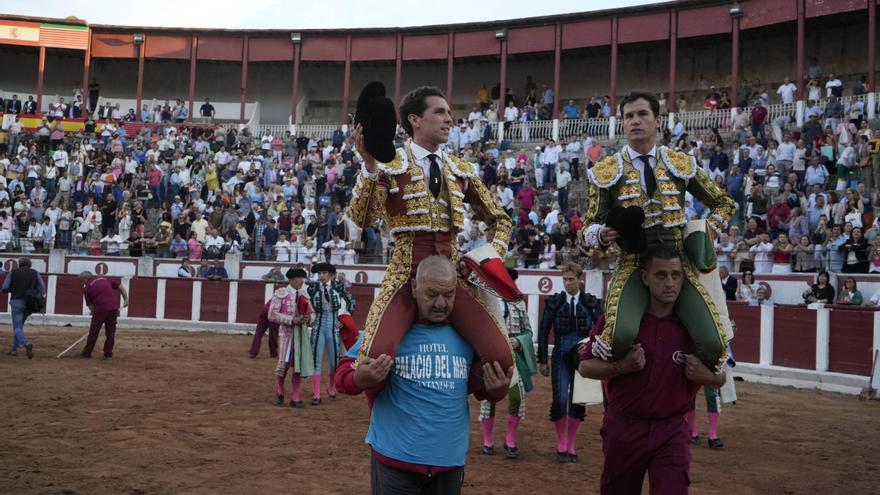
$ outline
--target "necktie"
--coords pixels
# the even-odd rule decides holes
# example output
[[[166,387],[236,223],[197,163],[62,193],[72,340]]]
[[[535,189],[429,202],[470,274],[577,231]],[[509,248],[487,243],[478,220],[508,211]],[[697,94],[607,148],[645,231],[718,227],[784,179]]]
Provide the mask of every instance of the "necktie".
[[[644,155],[637,158],[639,158],[644,163],[644,174],[645,180],[646,192],[649,198],[653,196],[657,186],[656,179],[652,168],[650,164],[649,156]]]
[[[577,330],[576,314],[575,312],[576,298],[572,297],[570,301],[570,317],[572,328],[572,330],[576,332]]]
[[[330,295],[326,285],[323,288],[323,293],[325,298],[329,303],[330,301]]]
[[[503,317],[505,320],[509,317],[509,310],[508,303],[505,301],[503,301],[504,306],[504,310]]]
[[[429,154],[428,157],[431,163],[429,181],[429,189],[434,197],[438,198],[441,188],[441,171],[438,163],[437,162],[437,155],[433,154]]]

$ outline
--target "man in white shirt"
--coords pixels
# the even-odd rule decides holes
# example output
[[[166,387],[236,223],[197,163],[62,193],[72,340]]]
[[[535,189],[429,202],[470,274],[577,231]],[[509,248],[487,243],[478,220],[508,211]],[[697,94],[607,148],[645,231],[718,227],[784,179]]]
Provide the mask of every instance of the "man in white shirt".
[[[288,262],[291,261],[291,251],[292,245],[288,240],[286,234],[282,233],[279,237],[278,241],[275,243],[274,248],[276,257],[276,261]]]
[[[198,241],[204,243],[209,225],[209,223],[203,217],[201,213],[196,213],[196,220],[192,222],[191,227],[191,231],[195,233]]]
[[[842,83],[833,73],[829,75],[829,79],[826,85],[826,97],[834,96],[838,97],[842,96]]]
[[[512,213],[514,206],[514,196],[511,188],[505,185],[501,191],[499,196],[499,200],[503,209],[509,213]]]
[[[755,273],[771,273],[772,269],[772,263],[771,254],[774,248],[772,243],[770,243],[769,235],[765,233],[758,235],[759,241],[749,249],[753,253],[754,259]]]
[[[791,171],[797,149],[796,145],[791,140],[791,136],[789,132],[785,132],[782,137],[782,141],[778,146],[776,154],[776,163],[779,167],[786,175]]]
[[[483,116],[482,112],[480,112],[478,106],[474,106],[472,111],[469,114],[467,119],[468,123],[475,125],[479,125],[479,123]]]
[[[558,160],[562,151],[561,147],[552,139],[547,139],[545,142],[545,147],[541,156],[541,162],[544,174],[544,183],[555,183],[555,171]]]
[[[107,233],[100,241],[105,250],[105,254],[109,256],[119,256],[120,247],[124,240],[117,234],[115,232],[113,228],[108,228]]]
[[[795,97],[797,89],[796,85],[792,83],[787,76],[777,90],[777,94],[779,94],[782,100],[782,104],[791,104],[795,102]]]
[[[323,249],[330,249],[330,263],[334,265],[341,265],[344,263],[344,259],[346,244],[337,234],[334,234],[332,240],[325,242],[322,246]]]
[[[207,258],[219,258],[225,245],[225,240],[218,233],[215,229],[210,229],[205,237],[204,247]]]
[[[519,110],[515,106],[513,101],[510,101],[504,111],[504,118],[506,123],[517,122],[519,115]]]
[[[59,144],[56,150],[53,154],[53,159],[57,167],[66,168],[68,164],[69,159],[68,154],[64,149],[63,145]]]

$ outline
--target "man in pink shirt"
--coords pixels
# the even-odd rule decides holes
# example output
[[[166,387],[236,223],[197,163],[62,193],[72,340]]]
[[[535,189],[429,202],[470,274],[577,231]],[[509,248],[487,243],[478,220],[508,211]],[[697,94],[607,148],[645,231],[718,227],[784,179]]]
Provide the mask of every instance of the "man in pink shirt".
[[[105,326],[105,342],[103,350],[105,359],[111,359],[115,340],[115,334],[120,305],[119,297],[121,294],[123,301],[122,307],[128,306],[128,296],[127,292],[120,282],[103,277],[97,277],[87,270],[78,275],[83,287],[83,292],[86,303],[92,314],[91,323],[86,345],[81,354],[82,358],[90,358],[102,325]]]
[[[695,346],[683,324],[677,319],[675,309],[685,276],[680,255],[668,246],[662,244],[651,248],[642,257],[641,282],[647,286],[649,294],[648,308],[641,321],[638,335],[630,352],[618,361],[607,361],[594,357],[592,349],[604,325],[602,319],[594,326],[589,340],[579,348],[580,357],[579,372],[584,377],[604,380],[607,403],[602,429],[604,464],[600,485],[601,494],[641,494],[645,472],[649,475],[651,493],[686,494],[689,486],[690,446],[690,428],[684,419],[700,386],[719,388],[725,383],[725,373],[715,374],[693,355]]]

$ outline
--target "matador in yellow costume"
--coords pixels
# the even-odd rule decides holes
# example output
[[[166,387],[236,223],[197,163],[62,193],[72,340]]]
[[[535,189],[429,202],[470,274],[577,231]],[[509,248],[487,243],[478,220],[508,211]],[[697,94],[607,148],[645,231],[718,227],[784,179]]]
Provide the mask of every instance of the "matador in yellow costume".
[[[411,142],[382,154],[374,149],[392,142],[370,145],[371,135],[360,126],[352,133],[356,146],[364,161],[354,189],[350,206],[352,218],[362,229],[382,218],[387,222],[394,240],[394,249],[378,296],[372,301],[366,322],[358,362],[385,354],[394,357],[401,339],[418,317],[411,287],[411,281],[421,260],[432,255],[446,255],[458,266],[457,233],[464,229],[465,204],[469,205],[475,219],[483,221],[488,227],[488,243],[494,248],[493,255],[504,257],[512,228],[511,220],[479,178],[473,165],[441,149],[454,125],[445,96],[437,87],[419,87],[403,98],[399,112],[402,126],[412,138]],[[488,305],[489,298],[481,297],[476,286],[460,278],[450,323],[474,348],[478,356],[473,369],[480,370],[483,363],[498,362],[505,371],[513,365],[513,354],[503,324]]]
[[[690,155],[655,144],[660,120],[656,95],[644,92],[632,92],[621,101],[623,122],[628,143],[621,151],[598,162],[588,172],[588,196],[584,225],[580,234],[589,246],[603,248],[623,235],[605,222],[613,207],[641,207],[644,212],[643,230],[648,246],[660,243],[671,244],[682,254],[686,279],[676,306],[676,315],[687,329],[696,346],[696,354],[710,369],[719,367],[727,355],[727,345],[730,338],[726,304],[712,295],[712,277],[707,276],[701,282],[701,274],[711,273],[716,280],[713,236],[725,229],[736,208],[734,200],[715,185]],[[620,359],[630,351],[649,301],[649,293],[639,277],[639,255],[623,249],[605,297],[605,326],[593,350],[597,357],[612,360]],[[686,222],[684,204],[687,191],[712,211],[706,221]],[[690,234],[693,223],[701,232]]]

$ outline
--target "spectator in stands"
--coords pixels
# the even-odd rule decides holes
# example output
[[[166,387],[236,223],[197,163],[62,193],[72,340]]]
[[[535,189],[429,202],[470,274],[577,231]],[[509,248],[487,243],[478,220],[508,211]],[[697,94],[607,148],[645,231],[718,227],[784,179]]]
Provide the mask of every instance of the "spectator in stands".
[[[848,237],[838,249],[845,257],[842,269],[843,273],[868,273],[868,245],[867,241],[862,234],[862,229],[858,227],[853,227]]]
[[[857,282],[852,276],[845,278],[844,283],[836,302],[837,304],[854,305],[859,306],[863,304],[863,297],[861,293],[857,288]]]
[[[757,300],[760,284],[756,283],[754,277],[752,270],[742,270],[742,280],[736,295],[736,300],[751,303]]]
[[[802,295],[806,304],[815,303],[832,304],[835,300],[835,290],[830,284],[830,277],[827,271],[821,269],[816,276],[816,282],[807,289]]]
[[[210,98],[206,97],[204,102],[200,108],[200,114],[202,118],[213,119],[216,112],[214,106],[210,102]]]

